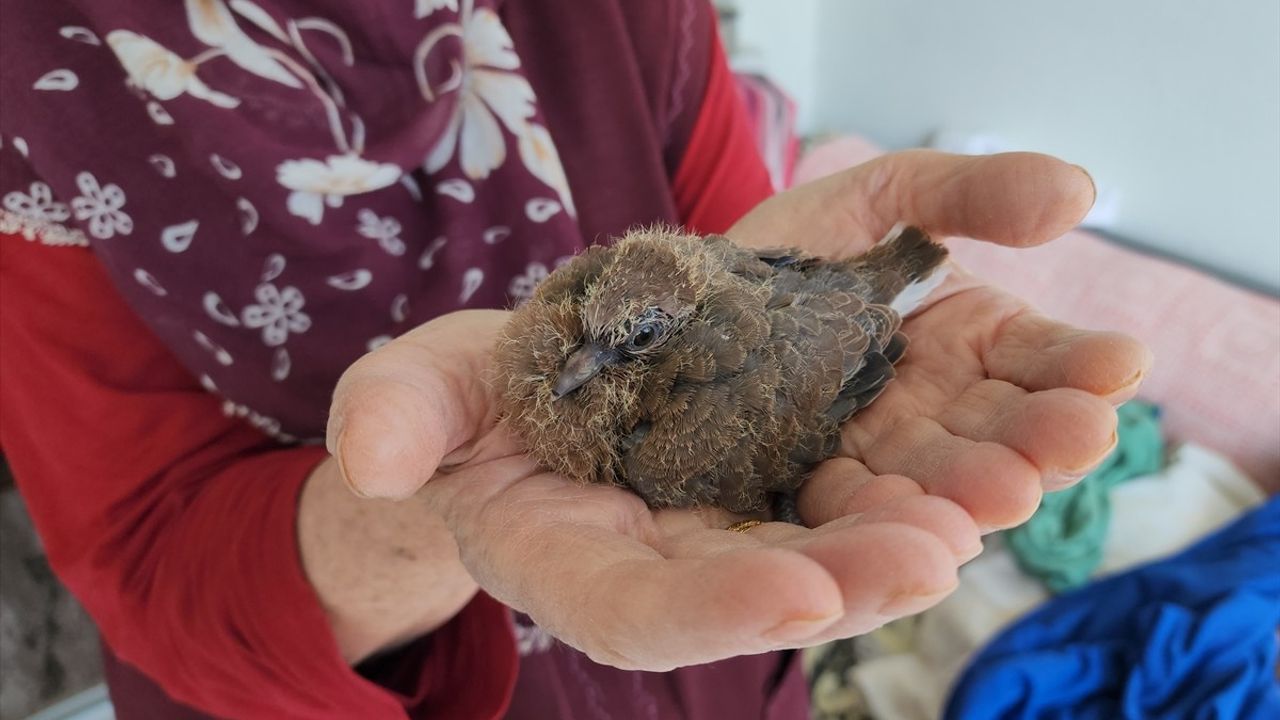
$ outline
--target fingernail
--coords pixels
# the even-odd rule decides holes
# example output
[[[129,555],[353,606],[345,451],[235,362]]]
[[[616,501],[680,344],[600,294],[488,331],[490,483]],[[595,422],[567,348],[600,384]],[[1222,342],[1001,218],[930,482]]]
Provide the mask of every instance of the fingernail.
[[[337,463],[340,475],[348,490],[358,497],[368,500],[371,496],[364,492],[352,482],[344,462],[345,452],[345,446],[344,441],[345,435],[345,431],[338,434],[332,454]]]
[[[1090,204],[1091,208],[1097,199],[1097,187],[1096,182],[1089,171],[1080,165],[1072,165],[1081,171],[1088,179],[1091,185],[1092,193],[1092,198]]]
[[[781,643],[801,641],[813,637],[836,621],[839,615],[806,619],[795,619],[782,622],[763,634],[764,639],[773,642]]]
[[[933,593],[900,593],[890,598],[878,611],[881,616],[900,616],[920,611],[934,604],[939,600],[953,592],[956,586],[953,586],[945,590]]]
[[[1115,388],[1104,395],[1112,395],[1123,392],[1135,387],[1141,383],[1145,375],[1146,370],[1138,370]]]
[[[980,539],[976,544],[957,554],[957,557],[963,564],[979,556],[984,551],[985,547]]]
[[[1064,476],[1071,477],[1078,477],[1082,478],[1097,469],[1110,455],[1118,445],[1118,432],[1114,429],[1108,446],[1095,460],[1081,467],[1073,469],[1066,469],[1061,471]]]

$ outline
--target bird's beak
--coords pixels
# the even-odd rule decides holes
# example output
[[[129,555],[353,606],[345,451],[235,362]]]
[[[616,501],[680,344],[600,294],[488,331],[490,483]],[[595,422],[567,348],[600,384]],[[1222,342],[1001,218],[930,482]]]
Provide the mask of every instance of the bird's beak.
[[[587,343],[568,358],[557,378],[552,397],[558,399],[578,389],[599,373],[603,368],[617,359],[617,351],[591,343]]]

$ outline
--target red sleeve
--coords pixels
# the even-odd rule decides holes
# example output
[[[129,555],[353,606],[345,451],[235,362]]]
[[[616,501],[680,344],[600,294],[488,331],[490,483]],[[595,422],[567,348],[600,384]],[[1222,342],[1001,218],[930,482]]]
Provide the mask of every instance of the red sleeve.
[[[295,533],[296,501],[306,477],[325,454],[321,447],[282,449],[242,421],[224,416],[218,399],[203,390],[126,306],[89,250],[53,247],[0,235],[0,441],[55,571],[93,616],[113,652],[155,680],[175,699],[213,714],[243,718],[403,718],[409,715],[448,718],[492,717],[500,713],[514,684],[516,658],[503,606],[482,595],[427,640],[429,652],[417,653],[416,683],[394,682],[401,694],[364,679],[343,661],[323,611],[301,568]]]
[[[704,97],[683,157],[672,181],[672,189],[681,222],[691,230],[702,234],[722,233],[753,207],[774,193],[771,181],[754,139],[749,118],[721,44],[718,31],[712,27],[711,58]]]

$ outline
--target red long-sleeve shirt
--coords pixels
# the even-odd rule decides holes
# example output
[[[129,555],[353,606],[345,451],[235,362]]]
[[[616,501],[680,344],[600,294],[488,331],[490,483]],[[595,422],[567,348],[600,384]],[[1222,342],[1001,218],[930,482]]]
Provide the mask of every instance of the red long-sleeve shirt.
[[[482,593],[432,636],[411,695],[402,695],[361,676],[342,660],[325,615],[300,565],[295,524],[298,493],[325,451],[316,447],[282,448],[239,419],[223,415],[220,399],[204,390],[121,299],[94,255],[84,248],[53,248],[8,235],[0,241],[0,441],[56,572],[88,609],[111,647],[179,699],[212,712],[243,717],[477,718],[497,716],[510,697],[518,664],[505,609]],[[719,44],[715,44],[702,106],[672,183],[672,194],[685,225],[703,232],[720,232],[772,191]]]

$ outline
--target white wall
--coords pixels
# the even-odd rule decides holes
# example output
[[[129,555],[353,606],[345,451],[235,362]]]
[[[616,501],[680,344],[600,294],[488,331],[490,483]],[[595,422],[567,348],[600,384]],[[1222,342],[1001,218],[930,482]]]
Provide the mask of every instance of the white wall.
[[[733,58],[735,70],[753,70],[763,72],[787,91],[797,103],[797,125],[803,134],[814,130],[814,116],[819,108],[818,87],[828,78],[818,69],[819,39],[819,0],[717,0],[717,5],[735,6],[740,12],[736,25],[739,53]]]
[[[1085,166],[1118,201],[1111,230],[1136,241],[1244,279],[1275,292],[1280,291],[1280,3],[1275,0],[1072,0],[1066,3],[1043,0],[739,0],[743,42],[761,45],[777,79],[802,101],[806,131],[856,130],[893,149],[919,144],[936,130],[992,133],[1014,148],[1049,152]]]

